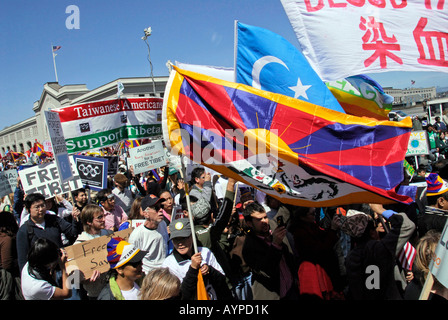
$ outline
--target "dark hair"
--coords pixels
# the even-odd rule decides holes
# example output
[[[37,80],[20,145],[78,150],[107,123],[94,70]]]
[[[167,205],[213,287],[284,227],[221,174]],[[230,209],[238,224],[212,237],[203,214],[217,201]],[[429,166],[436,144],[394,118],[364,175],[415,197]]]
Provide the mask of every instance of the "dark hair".
[[[442,197],[446,200],[448,201],[448,192],[446,192],[441,194],[433,196],[426,196],[427,201],[427,205],[429,206],[433,206],[437,204],[437,202],[438,198]]]
[[[107,201],[107,195],[111,194],[112,193],[111,189],[106,188],[99,191],[96,196],[96,201],[98,205],[102,202]]]
[[[243,211],[243,215],[245,220],[247,221],[251,221],[251,214],[254,212],[265,212],[265,210],[263,206],[257,202],[252,202],[248,204]]]
[[[200,177],[205,171],[206,170],[202,167],[197,167],[193,169],[191,173],[191,177],[190,184],[192,185],[196,184],[195,178],[200,178]]]
[[[73,197],[77,197],[79,194],[79,193],[83,192],[86,193],[86,189],[84,188],[79,188],[79,189],[71,191]]]
[[[45,196],[39,193],[33,193],[28,195],[27,195],[24,201],[24,205],[28,212],[29,212],[32,205],[34,203],[41,200],[45,202]]]
[[[60,250],[56,244],[50,240],[43,238],[38,238],[33,244],[28,253],[28,270],[31,276],[36,277],[34,278],[45,280],[53,285],[57,285],[52,275],[52,270],[48,269],[48,265],[57,261],[59,257]]]
[[[130,220],[135,219],[139,219],[141,214],[140,215],[141,203],[144,197],[139,196],[138,195],[134,201],[133,201],[128,217]]]
[[[146,187],[147,195],[153,194],[154,195],[158,195],[161,189],[161,185],[157,182],[154,180],[147,180],[146,183]]]
[[[13,213],[7,211],[4,211],[0,212],[0,232],[12,237],[12,236],[16,235],[17,232],[19,228],[16,220],[13,214]]]
[[[184,197],[180,200],[180,201],[182,208],[183,211],[188,211],[188,208],[186,196]],[[198,198],[194,196],[190,196],[192,195],[188,196],[190,197],[190,202],[194,202],[193,203],[198,201]]]

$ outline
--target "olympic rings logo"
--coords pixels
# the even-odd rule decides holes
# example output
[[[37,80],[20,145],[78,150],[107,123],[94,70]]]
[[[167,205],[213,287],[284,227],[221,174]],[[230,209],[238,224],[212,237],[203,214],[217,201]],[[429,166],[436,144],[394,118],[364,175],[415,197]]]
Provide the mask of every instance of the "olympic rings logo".
[[[100,170],[99,166],[97,166],[93,167],[92,165],[88,164],[87,166],[83,164],[80,164],[78,168],[79,172],[80,170],[84,175],[85,176],[90,176],[93,178],[101,174],[101,170]]]

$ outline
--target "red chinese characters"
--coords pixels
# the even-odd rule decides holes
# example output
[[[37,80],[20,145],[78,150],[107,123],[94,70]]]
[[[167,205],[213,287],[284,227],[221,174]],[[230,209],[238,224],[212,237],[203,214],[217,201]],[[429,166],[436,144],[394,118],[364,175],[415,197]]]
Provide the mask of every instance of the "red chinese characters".
[[[425,31],[424,29],[427,23],[427,18],[421,17],[416,27],[413,32],[414,39],[417,45],[420,56],[417,61],[421,64],[448,67],[448,60],[447,62],[448,54],[447,50],[448,42],[448,33],[445,33],[437,31]]]
[[[364,51],[375,51],[369,58],[364,61],[364,65],[368,67],[379,58],[380,66],[382,68],[387,68],[387,58],[391,59],[397,63],[403,64],[402,59],[390,51],[400,51],[400,46],[397,42],[397,40],[393,34],[392,37],[387,35],[383,23],[376,21],[374,17],[368,17],[368,21],[363,17],[361,17],[361,22],[359,26],[361,30],[366,31],[362,39],[363,42],[362,47]]]

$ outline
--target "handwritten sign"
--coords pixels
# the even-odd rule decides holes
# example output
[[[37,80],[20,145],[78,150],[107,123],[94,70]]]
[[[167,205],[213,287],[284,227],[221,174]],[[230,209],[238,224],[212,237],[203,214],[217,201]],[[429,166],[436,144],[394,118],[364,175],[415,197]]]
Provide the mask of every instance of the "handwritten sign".
[[[411,131],[411,133],[408,145],[408,149],[406,153],[406,156],[422,155],[429,154],[429,148],[427,139],[427,135],[426,131],[422,130],[418,131]]]
[[[107,245],[112,237],[119,237],[127,241],[134,228],[129,228],[124,230],[116,232],[107,236],[102,236],[95,239],[83,242],[64,248],[67,254],[67,260],[66,267],[69,274],[78,269],[84,279],[89,279],[94,271],[97,270],[101,273],[109,271],[110,266],[107,260]]]
[[[133,166],[134,170],[134,174],[138,174],[167,165],[166,154],[162,142],[158,140],[138,147],[133,148],[129,150],[130,157],[129,158],[129,164]]]

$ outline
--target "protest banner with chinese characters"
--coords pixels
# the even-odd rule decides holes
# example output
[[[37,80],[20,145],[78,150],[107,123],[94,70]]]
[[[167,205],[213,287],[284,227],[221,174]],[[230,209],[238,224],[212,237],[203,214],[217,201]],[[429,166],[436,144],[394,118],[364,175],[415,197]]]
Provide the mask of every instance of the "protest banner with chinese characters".
[[[427,0],[399,1],[364,1],[290,0],[280,0],[298,40],[303,53],[323,81],[339,80],[354,75],[392,71],[425,71],[448,72],[448,56],[446,46],[446,42],[448,38],[448,5],[445,1]]]
[[[17,170],[13,169],[9,169],[11,170],[0,171],[0,198],[3,198],[4,196],[14,192],[17,182],[18,175]]]
[[[135,148],[129,149],[129,155],[130,155],[128,164],[133,166],[134,170],[134,174],[138,174],[167,165],[167,163],[165,150],[163,146],[162,141],[157,140],[152,142]]]
[[[69,274],[76,270],[80,271],[82,279],[89,279],[93,272],[93,271],[98,270],[101,274],[110,270],[110,266],[107,260],[107,245],[112,237],[119,237],[127,241],[134,228],[128,228],[121,231],[118,231],[108,236],[103,236],[76,244],[64,248],[67,254],[67,261],[66,266],[68,274]]]
[[[82,182],[77,171],[73,158],[70,156],[69,158],[73,175],[73,179],[62,183],[60,181],[58,169],[55,162],[47,163],[27,168],[19,171],[19,174],[25,195],[37,192],[43,194],[46,199],[53,197],[56,194],[64,194],[83,187]]]
[[[117,143],[121,141],[146,138],[152,138],[161,135],[162,130],[161,125],[161,113],[163,102],[163,98],[128,98],[121,99],[92,102],[55,109],[59,114],[66,142],[67,150],[69,154],[106,147]]]

